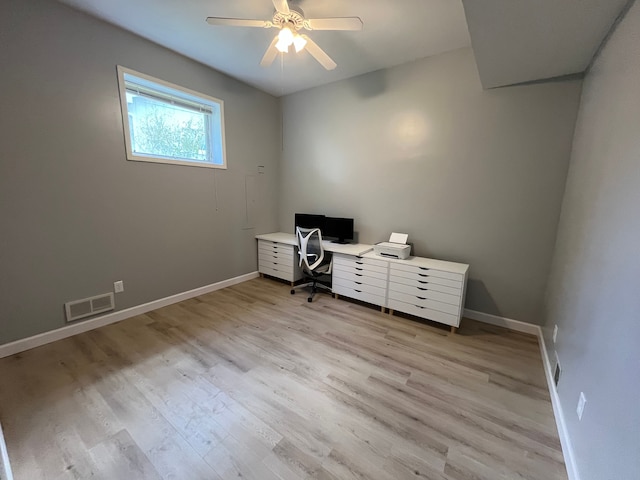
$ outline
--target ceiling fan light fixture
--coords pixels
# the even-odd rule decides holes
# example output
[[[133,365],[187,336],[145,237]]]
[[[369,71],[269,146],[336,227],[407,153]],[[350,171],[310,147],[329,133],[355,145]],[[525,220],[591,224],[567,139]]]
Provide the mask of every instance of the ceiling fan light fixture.
[[[307,44],[307,40],[302,36],[298,34],[294,37],[293,42],[296,52],[299,52],[304,49],[305,45]]]
[[[282,39],[279,39],[275,46],[277,50],[281,52],[282,53],[287,53],[289,49],[290,44],[282,41]]]
[[[288,46],[292,44],[294,40],[294,34],[290,27],[288,26],[283,26],[279,33],[278,32],[279,41]]]

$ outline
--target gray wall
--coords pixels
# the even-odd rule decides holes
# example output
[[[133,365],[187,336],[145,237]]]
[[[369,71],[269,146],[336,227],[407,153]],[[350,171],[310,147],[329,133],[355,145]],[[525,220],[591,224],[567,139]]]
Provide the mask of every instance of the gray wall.
[[[585,80],[552,271],[549,284],[545,334],[548,349],[553,355],[554,345],[550,337],[554,324],[559,326],[556,348],[563,371],[558,391],[582,480],[636,480],[640,477],[640,299],[640,128],[640,5],[636,3],[610,40]],[[587,402],[582,421],[577,421],[576,408],[581,390],[585,393]]]
[[[125,292],[116,296],[118,310],[257,270],[255,233],[277,230],[277,188],[280,147],[279,100],[147,41],[54,2],[43,0],[3,0],[0,4],[0,200],[0,344],[64,326],[63,302],[113,290],[115,280],[125,280]],[[115,65],[119,64],[221,99],[225,101],[228,171],[188,167],[126,161]],[[249,223],[245,198],[245,176],[253,175],[255,207],[249,209]],[[258,175],[258,165],[265,165],[265,175]]]
[[[581,86],[581,81],[524,86],[482,91],[471,49],[464,49],[283,97],[282,105],[284,120],[284,150],[281,168],[280,229],[292,232],[295,211],[354,217],[361,242],[372,243],[388,239],[391,230],[408,233],[418,255],[471,264],[467,308],[533,323],[542,322],[542,302],[549,270],[570,153]]]

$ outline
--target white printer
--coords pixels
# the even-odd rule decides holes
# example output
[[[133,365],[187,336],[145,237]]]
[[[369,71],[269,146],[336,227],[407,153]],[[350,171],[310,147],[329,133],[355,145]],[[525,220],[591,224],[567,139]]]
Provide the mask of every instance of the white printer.
[[[408,234],[396,233],[392,233],[388,242],[381,242],[374,245],[374,253],[381,256],[386,257],[400,259],[407,259],[410,255],[411,246],[407,244]]]

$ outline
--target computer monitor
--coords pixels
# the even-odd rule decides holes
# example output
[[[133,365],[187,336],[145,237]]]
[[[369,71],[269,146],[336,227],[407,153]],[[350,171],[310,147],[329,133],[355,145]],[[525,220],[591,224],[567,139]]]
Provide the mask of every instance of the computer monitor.
[[[320,228],[321,231],[323,231],[325,227],[325,215],[312,214],[296,213],[295,216],[295,227],[308,228]]]
[[[322,231],[323,237],[334,238],[333,242],[344,244],[354,239],[354,219],[350,218],[325,217],[324,229]]]

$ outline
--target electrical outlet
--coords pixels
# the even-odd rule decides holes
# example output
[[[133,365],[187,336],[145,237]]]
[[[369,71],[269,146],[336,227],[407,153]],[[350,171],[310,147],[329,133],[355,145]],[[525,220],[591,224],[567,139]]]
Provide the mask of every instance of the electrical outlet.
[[[118,281],[114,282],[114,292],[116,293],[120,293],[124,291],[124,286],[123,281]]]
[[[554,345],[556,342],[558,331],[558,326],[556,325],[554,325],[552,338]]]
[[[578,403],[576,411],[579,419],[580,421],[582,418],[586,402],[585,394],[582,391],[580,394]]]

